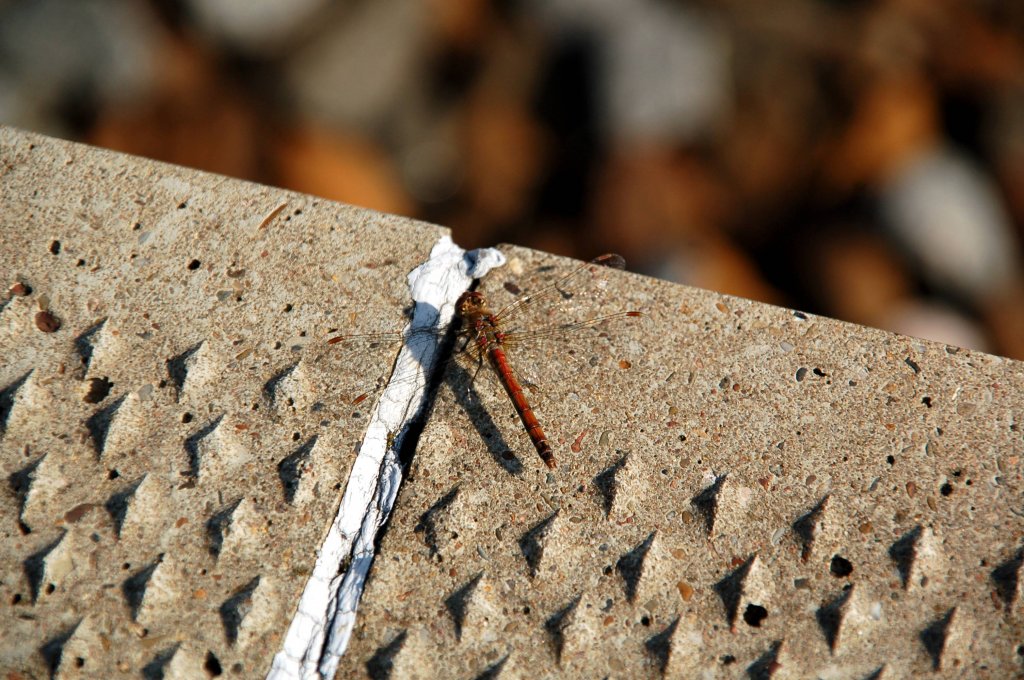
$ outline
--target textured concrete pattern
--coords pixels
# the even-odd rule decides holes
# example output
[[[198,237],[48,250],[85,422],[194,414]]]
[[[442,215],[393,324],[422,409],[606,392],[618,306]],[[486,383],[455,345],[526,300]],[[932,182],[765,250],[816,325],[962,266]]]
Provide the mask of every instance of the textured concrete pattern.
[[[362,677],[1003,678],[1024,676],[1024,480],[1024,364],[612,271],[601,296],[559,295],[558,317],[525,305],[540,327],[633,308],[649,315],[543,336],[509,351],[559,463],[550,471],[537,456],[503,390],[486,372],[453,364],[426,426],[375,562],[339,678]],[[402,326],[407,272],[424,260],[442,229],[307,197],[0,128],[0,460],[4,498],[0,506],[0,665],[5,677],[265,677],[337,506],[380,378],[386,377],[395,351],[349,352],[323,342],[334,328],[370,333]],[[480,285],[497,307],[572,268],[567,260],[509,247],[510,262]]]
[[[366,421],[366,405],[352,405],[354,395],[390,369],[390,357],[371,364],[345,363],[324,341],[332,327],[401,327],[408,294],[404,275],[425,258],[443,229],[274,189],[0,128],[0,464],[4,489],[0,512],[0,666],[3,678],[145,677],[149,678],[264,677],[277,650],[336,509]]]
[[[407,678],[679,677],[684,678],[1004,678],[1024,676],[1024,502],[1021,467],[1024,444],[1024,364],[622,273],[614,276],[603,312],[639,308],[650,318],[624,320],[514,352],[514,361],[537,387],[528,391],[560,464],[550,472],[535,454],[500,386],[454,372],[442,389],[405,482],[363,598],[353,638],[338,677]],[[489,275],[482,287],[502,305],[517,289],[531,290],[569,266],[566,261],[509,248],[510,265]],[[570,299],[566,320],[587,313]]]

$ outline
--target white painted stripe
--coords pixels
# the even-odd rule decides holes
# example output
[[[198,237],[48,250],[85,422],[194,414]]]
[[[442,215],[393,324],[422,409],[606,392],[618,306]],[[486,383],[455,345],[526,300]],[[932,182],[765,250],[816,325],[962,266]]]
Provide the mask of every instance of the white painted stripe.
[[[482,249],[466,253],[445,236],[433,247],[429,260],[408,274],[408,282],[415,305],[412,320],[405,330],[407,341],[400,352],[389,383],[374,408],[366,435],[352,468],[339,512],[324,542],[282,646],[268,674],[268,680],[287,680],[332,678],[345,651],[356,617],[356,611],[374,555],[374,540],[389,516],[403,477],[398,457],[406,427],[427,400],[426,382],[436,364],[440,334],[414,332],[426,328],[446,328],[453,318],[455,300],[476,279],[506,262],[499,250]],[[340,575],[341,564],[351,555],[348,571]]]

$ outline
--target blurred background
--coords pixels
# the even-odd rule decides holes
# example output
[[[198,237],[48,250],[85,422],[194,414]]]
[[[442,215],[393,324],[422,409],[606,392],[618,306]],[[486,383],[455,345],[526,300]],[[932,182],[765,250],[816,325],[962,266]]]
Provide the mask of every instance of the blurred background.
[[[633,271],[949,343],[1024,359],[1024,2],[973,0],[351,0],[0,0],[0,122],[446,225],[464,248],[510,242],[586,259],[606,251],[621,252]]]

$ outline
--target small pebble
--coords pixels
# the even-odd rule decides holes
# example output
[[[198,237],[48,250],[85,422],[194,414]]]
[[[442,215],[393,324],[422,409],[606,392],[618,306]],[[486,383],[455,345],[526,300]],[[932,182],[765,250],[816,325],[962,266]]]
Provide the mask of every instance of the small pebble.
[[[30,286],[22,282],[16,282],[9,288],[9,293],[14,296],[23,297],[31,294],[32,290]]]
[[[59,319],[49,311],[41,311],[36,313],[35,318],[35,323],[38,329],[45,333],[50,333],[55,332],[60,329],[61,323]]]
[[[677,589],[681,597],[685,601],[689,601],[694,593],[694,589],[689,584],[684,581],[677,582]]]

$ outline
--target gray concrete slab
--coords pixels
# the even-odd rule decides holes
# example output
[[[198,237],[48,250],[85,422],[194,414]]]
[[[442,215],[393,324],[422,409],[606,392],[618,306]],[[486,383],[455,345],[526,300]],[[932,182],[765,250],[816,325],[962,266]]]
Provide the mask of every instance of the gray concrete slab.
[[[499,386],[457,376],[442,389],[374,565],[340,677],[718,677],[787,678],[1020,677],[1024,672],[1024,618],[1020,579],[1024,541],[1021,458],[1024,447],[1024,364],[623,273],[613,277],[602,312],[637,308],[650,314],[642,324],[631,318],[513,353],[513,358],[539,387],[529,391],[560,464],[553,472],[542,465]],[[512,298],[506,288],[531,290],[572,263],[523,249],[506,248],[511,264],[486,278],[481,288],[502,303]]]
[[[425,259],[444,229],[287,192],[0,127],[0,471],[4,486],[0,517],[0,667],[18,677],[263,677],[269,668],[338,504],[365,424],[367,405],[352,405],[353,398],[389,372],[392,356],[343,355],[324,341],[333,327],[351,333],[401,327],[409,297],[404,275]]]
[[[1024,447],[1024,366],[1020,363],[612,271],[606,288],[570,297],[539,325],[633,308],[648,313],[514,348],[511,355],[560,464],[551,471],[540,461],[500,385],[462,365],[451,367],[412,462],[367,585],[354,634],[337,677],[728,677],[779,678],[1018,677],[1024,673],[1022,452]],[[379,378],[387,378],[394,350],[348,352],[323,342],[333,328],[353,333],[398,329],[408,300],[405,274],[425,259],[442,229],[307,197],[0,128],[0,275],[0,462],[6,493],[0,508],[0,665],[25,677],[264,677],[338,505]],[[509,263],[480,284],[498,306],[572,268],[571,261],[508,247]]]

